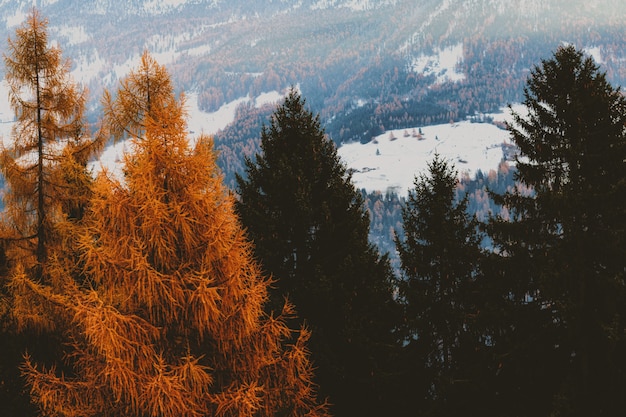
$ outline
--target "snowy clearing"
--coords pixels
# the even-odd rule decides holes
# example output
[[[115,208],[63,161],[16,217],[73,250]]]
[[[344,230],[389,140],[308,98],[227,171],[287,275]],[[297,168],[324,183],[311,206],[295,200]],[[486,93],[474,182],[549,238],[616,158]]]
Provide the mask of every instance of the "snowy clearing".
[[[459,175],[468,174],[471,178],[480,170],[486,173],[493,169],[497,169],[504,157],[503,144],[509,143],[509,132],[492,124],[464,122],[429,126],[418,128],[414,128],[393,130],[378,136],[367,144],[353,143],[342,145],[338,151],[339,155],[353,173],[352,179],[358,189],[364,188],[368,191],[392,191],[405,197],[412,186],[416,174],[427,174],[427,164],[438,154],[455,165]]]

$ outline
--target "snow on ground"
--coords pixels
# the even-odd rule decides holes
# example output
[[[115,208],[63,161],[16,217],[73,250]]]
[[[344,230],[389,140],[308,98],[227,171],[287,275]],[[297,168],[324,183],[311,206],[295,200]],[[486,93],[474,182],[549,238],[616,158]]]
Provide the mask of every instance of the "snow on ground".
[[[433,55],[421,55],[413,59],[412,67],[413,71],[418,73],[422,73],[427,76],[432,75],[436,75],[438,84],[447,81],[457,82],[464,79],[465,75],[457,70],[458,66],[463,60],[463,43],[458,44],[444,48],[445,49],[436,48]]]
[[[342,2],[342,3],[337,0],[319,0],[309,8],[313,10],[322,9],[327,9],[333,7],[343,7],[348,8],[354,11],[363,11],[375,9],[377,7],[382,7],[390,4],[394,4],[397,2],[394,0],[379,1],[365,0],[347,0]]]
[[[209,113],[202,111],[198,105],[198,97],[197,93],[192,93],[187,95],[186,105],[188,114],[188,128],[192,136],[202,134],[213,134],[223,129],[234,120],[237,107],[241,104],[253,101],[254,105],[258,108],[266,104],[277,104],[285,98],[282,93],[275,91],[262,93],[253,100],[248,96],[239,98],[228,103],[223,104],[217,111]]]
[[[585,53],[593,58],[596,64],[603,64],[605,63],[602,52],[600,48],[596,46],[592,47],[583,48]]]
[[[15,14],[16,15],[10,16],[5,16],[3,17],[7,28],[11,28],[20,25],[25,19],[27,15],[28,11],[27,9],[21,10],[23,9],[18,9]]]
[[[192,135],[203,134],[212,134],[225,127],[234,120],[236,109],[240,104],[250,101],[249,97],[245,97],[239,98],[223,105],[215,112],[209,113],[202,111],[198,105],[198,97],[197,93],[192,93],[187,95],[186,104],[188,115],[188,129]]]
[[[206,44],[195,47],[191,48],[190,48],[184,51],[187,54],[191,56],[201,56],[210,54],[211,50],[211,46],[207,44]]]
[[[90,35],[88,34],[83,26],[69,26],[66,24],[55,28],[58,35],[62,36],[64,41],[63,44],[71,46],[86,42],[90,39]]]
[[[10,105],[8,96],[9,88],[5,79],[0,82],[0,139],[2,143],[7,144],[7,141],[10,140],[11,130],[13,125],[14,117],[14,113]]]
[[[145,3],[144,6],[144,10],[148,12],[157,14],[158,13],[164,13],[176,7],[184,5],[188,1],[184,0],[153,0]]]
[[[390,131],[378,136],[368,144],[354,143],[342,145],[337,152],[353,173],[352,179],[358,189],[364,188],[368,191],[393,191],[405,197],[412,187],[415,176],[422,173],[427,175],[427,165],[437,154],[454,164],[460,175],[467,173],[472,177],[479,170],[486,172],[492,169],[496,169],[503,158],[502,144],[510,141],[508,132],[492,124],[464,122],[422,127],[420,136],[419,129],[402,129]]]
[[[74,68],[70,74],[73,80],[84,85],[86,85],[93,79],[101,75],[106,67],[106,63],[99,55],[95,49],[90,57],[81,56],[74,63]]]
[[[255,100],[255,105],[257,108],[261,107],[266,104],[275,104],[277,105],[284,100],[284,95],[276,91],[261,93]]]
[[[513,122],[513,117],[511,112],[508,107],[500,108],[500,112],[494,113],[485,114],[485,116],[491,118],[495,122],[505,123],[506,122],[510,123]],[[523,104],[518,103],[511,105],[511,109],[514,113],[518,114],[524,118],[528,117],[528,111],[527,107]]]

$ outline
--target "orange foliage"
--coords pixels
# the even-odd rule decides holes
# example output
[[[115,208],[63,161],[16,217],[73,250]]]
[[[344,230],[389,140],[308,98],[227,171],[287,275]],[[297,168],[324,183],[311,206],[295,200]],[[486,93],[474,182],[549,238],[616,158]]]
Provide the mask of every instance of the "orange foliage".
[[[124,179],[115,179],[102,174],[95,182],[90,208],[82,222],[71,232],[76,236],[79,268],[66,266],[71,260],[59,258],[48,267],[56,285],[44,286],[22,277],[29,284],[20,286],[22,294],[40,302],[63,331],[70,374],[65,375],[52,367],[44,369],[27,356],[24,370],[34,399],[45,415],[80,416],[220,416],[327,415],[326,405],[317,402],[306,344],[310,333],[305,329],[293,332],[285,323],[294,313],[288,302],[280,317],[267,316],[263,310],[269,283],[251,257],[251,248],[233,211],[233,197],[223,185],[216,166],[212,140],[201,136],[192,148],[187,141],[183,100],[176,99],[170,91],[162,95],[146,94],[142,113],[126,107],[125,93],[144,87],[168,84],[169,79],[152,80],[144,74],[167,77],[166,72],[145,54],[141,68],[122,83],[117,98],[108,102],[117,115],[130,115],[109,132],[129,132],[132,152],[124,157]],[[76,270],[82,279],[76,280]]]

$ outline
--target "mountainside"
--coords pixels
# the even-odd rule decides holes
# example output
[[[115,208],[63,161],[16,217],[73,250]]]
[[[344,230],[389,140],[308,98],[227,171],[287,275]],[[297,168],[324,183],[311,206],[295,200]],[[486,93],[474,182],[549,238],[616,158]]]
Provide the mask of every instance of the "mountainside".
[[[49,34],[73,62],[75,78],[90,88],[90,120],[95,121],[103,89],[112,86],[134,66],[146,48],[171,71],[175,85],[195,101],[189,107],[212,113],[228,103],[297,85],[313,110],[319,112],[327,132],[338,143],[357,141],[365,143],[387,131],[458,121],[476,113],[494,112],[506,104],[519,101],[528,71],[565,41],[586,49],[602,66],[613,84],[623,85],[626,78],[626,3],[619,0],[568,1],[450,0],[282,0],[265,1],[241,0],[138,0],[134,1],[70,0],[0,1],[0,49],[6,52],[6,41],[34,3],[50,21]],[[222,151],[221,163],[230,181],[234,171],[240,170],[242,153],[254,151],[259,129],[273,107],[254,106],[236,111],[240,118],[228,129],[216,133],[216,142]]]

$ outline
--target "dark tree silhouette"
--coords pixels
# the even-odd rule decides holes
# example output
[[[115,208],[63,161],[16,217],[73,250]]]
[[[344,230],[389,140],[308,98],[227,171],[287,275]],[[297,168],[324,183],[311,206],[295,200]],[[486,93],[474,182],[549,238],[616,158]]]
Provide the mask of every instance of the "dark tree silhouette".
[[[319,118],[306,109],[304,100],[293,89],[272,116],[270,126],[264,128],[261,137],[261,153],[256,155],[256,161],[247,160],[246,178],[238,177],[240,197],[237,210],[255,245],[255,254],[265,269],[274,276],[276,289],[271,295],[273,308],[280,309],[286,296],[293,301],[300,317],[312,328],[311,348],[321,392],[329,396],[335,415],[370,415],[388,411],[389,402],[388,366],[393,348],[394,302],[392,295],[393,277],[386,257],[380,257],[368,240],[369,219],[362,200],[339,158],[335,146],[320,127]]]

